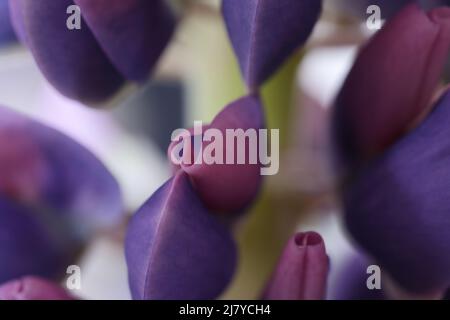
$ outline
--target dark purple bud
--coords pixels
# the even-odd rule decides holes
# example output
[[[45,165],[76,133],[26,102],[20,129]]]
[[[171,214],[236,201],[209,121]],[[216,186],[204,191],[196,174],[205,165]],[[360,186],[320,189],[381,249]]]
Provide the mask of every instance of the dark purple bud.
[[[449,250],[450,236],[450,199],[447,192],[450,188],[449,167],[449,143],[450,95],[448,91],[422,124],[395,144],[384,154],[371,163],[356,178],[346,191],[345,198],[345,217],[348,228],[353,236],[376,260],[399,285],[413,293],[432,295],[443,292],[450,287],[450,254]]]
[[[28,276],[18,280],[15,280],[0,286],[0,300],[74,300],[74,297],[70,296],[66,291],[56,284],[43,279]]]
[[[183,171],[179,171],[176,175],[160,188],[143,206],[133,217],[128,228],[126,243],[126,254],[131,292],[134,299],[215,299],[222,293],[232,278],[236,262],[236,248],[229,231],[208,212],[198,198],[189,181],[189,177]]]
[[[261,184],[261,167],[259,159],[259,143],[263,143],[259,138],[259,129],[265,128],[263,110],[259,97],[251,95],[240,99],[225,107],[214,119],[211,124],[203,127],[203,135],[209,129],[217,129],[222,136],[223,148],[219,145],[222,156],[222,164],[218,163],[209,164],[205,157],[210,153],[206,151],[208,146],[212,147],[213,142],[218,142],[213,137],[212,142],[204,142],[202,146],[202,154],[196,154],[195,150],[183,149],[183,152],[190,152],[189,161],[181,161],[181,169],[187,173],[196,191],[201,199],[210,210],[221,212],[237,212],[248,206],[257,195]],[[227,129],[236,130],[241,128],[238,138],[233,140],[234,150],[227,150],[227,139],[231,138],[226,133]],[[245,157],[243,165],[238,163],[238,147],[239,141],[245,141]],[[173,161],[172,157],[177,144],[183,146],[184,139],[174,141],[169,147],[169,158]],[[227,164],[227,156],[233,151],[234,156],[231,164]],[[191,160],[195,160],[202,156],[202,163],[196,163]],[[252,162],[250,153],[257,157]],[[191,149],[195,149],[195,141],[191,145]],[[250,136],[244,136],[248,132]]]
[[[345,161],[361,161],[377,155],[408,131],[428,109],[430,105],[448,55],[450,43],[450,8],[438,8],[426,13],[414,4],[406,7],[380,30],[361,51],[336,101],[336,133]]]
[[[15,34],[11,23],[10,17],[8,0],[0,0],[0,47],[6,44],[8,44],[16,40]]]
[[[110,227],[116,225],[122,218],[122,205],[120,189],[115,179],[99,160],[82,146],[57,131],[17,113],[5,108],[0,108],[0,194],[12,200],[30,205],[36,210],[41,210],[51,213],[47,218],[64,219],[67,223],[75,225],[76,232],[82,235],[89,235],[93,229]]]
[[[161,0],[74,0],[80,7],[84,18],[104,51],[117,69],[129,80],[142,81],[147,79],[153,67],[169,41],[175,28],[175,19],[166,2]]]
[[[12,18],[16,20],[14,26],[21,39],[26,42],[43,74],[52,85],[65,96],[87,102],[98,102],[106,99],[111,96],[119,89],[123,82],[123,78],[115,69],[98,44],[88,27],[83,27],[79,30],[69,30],[66,24],[69,16],[66,12],[68,7],[73,4],[73,0],[42,0],[38,1],[32,0],[11,0],[10,4],[12,8]]]
[[[224,0],[222,4],[222,10],[228,32],[239,62],[246,83],[252,89],[257,88],[275,72],[288,57],[304,44],[312,31],[321,11],[321,0]]]
[[[297,234],[290,239],[287,244],[266,290],[263,297],[269,300],[318,300],[325,299],[327,278],[328,277],[329,263],[328,257],[326,253],[324,241],[320,235],[314,232],[308,232]]]

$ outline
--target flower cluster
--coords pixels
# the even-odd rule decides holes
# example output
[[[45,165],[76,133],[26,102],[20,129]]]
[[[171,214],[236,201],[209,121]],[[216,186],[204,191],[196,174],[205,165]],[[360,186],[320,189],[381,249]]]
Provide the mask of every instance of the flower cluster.
[[[447,150],[450,112],[450,93],[440,82],[447,63],[450,49],[450,11],[445,0],[364,1],[339,1],[339,7],[360,17],[369,4],[379,5],[387,22],[361,49],[334,103],[331,119],[335,169],[341,179],[339,187],[345,225],[363,253],[351,261],[335,296],[341,298],[391,298],[395,287],[421,297],[443,298],[450,285],[449,218],[450,203],[445,191],[450,188],[447,165],[450,155]],[[118,183],[104,165],[90,152],[67,136],[45,125],[4,107],[0,107],[0,289],[0,299],[76,299],[54,282],[61,279],[67,266],[73,263],[87,242],[99,231],[117,226],[126,219]],[[125,248],[129,285],[133,299],[215,299],[221,297],[233,280],[240,259],[234,233],[237,222],[258,197],[263,181],[261,173],[264,162],[250,163],[248,142],[245,163],[198,163],[194,145],[179,150],[180,156],[190,162],[171,163],[172,175],[134,214],[127,225]],[[145,83],[175,32],[177,17],[173,7],[165,0],[0,0],[0,45],[14,40],[16,36],[27,47],[45,78],[64,96],[93,105],[104,104],[128,82]],[[261,93],[262,87],[308,40],[322,12],[322,0],[222,0],[221,11],[225,27],[247,90],[243,96],[225,106],[205,128],[224,133],[228,130],[265,129],[267,121]],[[260,295],[261,299],[326,299],[330,264],[324,240],[318,232],[299,232],[290,237],[271,276]],[[365,290],[367,255],[386,270],[391,287],[375,292]],[[80,7],[83,27],[76,31],[66,28],[67,8],[72,5]],[[180,137],[168,146],[168,159],[179,144]],[[223,145],[221,153],[237,156],[237,150]],[[211,145],[211,141],[200,139],[203,149]],[[195,140],[195,130],[188,129],[190,139]]]

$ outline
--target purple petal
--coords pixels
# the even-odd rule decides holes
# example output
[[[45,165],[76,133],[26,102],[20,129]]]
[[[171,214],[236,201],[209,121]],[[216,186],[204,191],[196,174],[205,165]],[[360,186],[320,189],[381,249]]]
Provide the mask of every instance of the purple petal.
[[[8,44],[16,40],[15,34],[12,26],[10,18],[8,0],[0,0],[0,47],[6,44]]]
[[[67,292],[56,284],[43,279],[28,276],[18,280],[15,280],[0,286],[0,300],[75,300]]]
[[[252,89],[257,87],[270,77],[295,50],[302,46],[309,36],[321,12],[321,0],[316,0],[224,0],[222,4],[222,10],[228,32],[235,51],[238,57],[240,66],[247,85]]]
[[[345,263],[344,267],[339,274],[338,280],[331,295],[331,300],[385,300],[386,298],[383,290],[374,289],[370,291],[367,286],[367,279],[371,275],[367,273],[367,268],[372,264],[366,256],[360,254],[356,254],[348,259]],[[381,281],[383,289],[384,284],[383,277]]]
[[[305,233],[299,233],[290,239],[286,246],[269,284],[264,294],[264,299],[273,300],[320,300],[325,298],[327,278],[329,267],[329,261],[326,253],[324,241],[320,235],[314,232],[307,232]]]
[[[155,193],[133,217],[129,226],[126,241],[126,254],[131,292],[134,299],[213,299],[218,297],[229,283],[234,272],[236,260],[236,248],[228,230],[215,219],[204,207],[193,190],[186,173],[180,171]]]
[[[226,164],[226,159],[224,159],[224,164],[208,164],[204,161],[200,164],[182,162],[181,167],[189,176],[193,185],[199,196],[208,208],[214,211],[223,212],[236,212],[241,210],[248,206],[257,195],[261,184],[261,166],[257,160],[257,164],[250,164],[249,153],[251,149],[247,141],[245,164],[237,164],[236,157],[237,151],[235,145],[235,164]],[[251,95],[234,102],[224,108],[215,118],[210,125],[204,127],[203,130],[214,128],[219,130],[223,135],[223,140],[224,146],[222,154],[225,156],[229,150],[226,150],[226,129],[241,129],[245,131],[249,129],[253,129],[258,130],[264,128],[264,117],[261,102],[257,96]],[[175,141],[169,148],[169,155],[175,146],[179,141]],[[204,149],[210,143],[203,143],[203,151]]]
[[[80,7],[84,18],[103,49],[113,63],[127,79],[139,81],[146,80],[150,72],[172,36],[175,25],[175,19],[173,15],[165,1],[157,0],[74,0]]]
[[[372,163],[361,173],[347,191],[345,199],[346,211],[346,222],[353,237],[383,266],[396,282],[413,293],[428,294],[439,293],[450,287],[450,232],[450,199],[447,194],[450,187],[449,166],[449,142],[450,128],[448,124],[450,117],[450,93],[447,92],[426,120],[419,127],[390,148],[383,156]]]
[[[122,204],[119,186],[107,169],[87,150],[66,136],[46,126],[5,108],[0,108],[0,178],[0,194],[16,201],[25,203],[37,209],[51,212],[54,217],[58,219],[62,217],[70,224],[77,226],[77,232],[83,235],[90,234],[93,229],[110,227],[117,224],[122,218]]]
[[[89,28],[83,25],[81,30],[69,30],[66,26],[66,21],[69,16],[66,12],[67,8],[73,4],[73,0],[42,0],[38,1],[32,0],[10,0],[12,15],[13,19],[18,20],[13,23],[20,38],[26,42],[43,74],[52,85],[65,96],[88,102],[97,102],[107,99],[117,91],[123,83],[123,79],[112,65],[97,43]]]
[[[62,227],[59,229],[51,229],[50,225],[45,223],[45,218],[41,218],[39,214],[33,208],[19,205],[0,196],[0,284],[13,279],[30,274],[50,278],[54,278],[61,276],[78,248],[80,244],[74,239],[70,237],[70,233]]]
[[[448,57],[450,42],[450,8],[438,8],[427,14],[416,5],[409,5],[387,23],[361,51],[336,101],[336,127],[340,146],[343,150],[344,156],[356,159],[366,159],[378,154],[406,132],[428,108]]]

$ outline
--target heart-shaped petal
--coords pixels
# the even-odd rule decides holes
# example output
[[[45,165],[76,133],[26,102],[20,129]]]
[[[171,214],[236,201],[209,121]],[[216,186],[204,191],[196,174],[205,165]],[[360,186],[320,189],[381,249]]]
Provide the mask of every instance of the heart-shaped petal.
[[[244,77],[247,84],[251,89],[255,89],[268,79],[295,50],[302,46],[309,36],[321,12],[321,0],[223,0],[222,9],[227,29]]]
[[[82,235],[90,235],[93,229],[110,227],[117,224],[122,218],[123,208],[119,186],[114,178],[98,159],[83,147],[59,132],[6,108],[0,108],[0,194],[17,202],[21,202],[40,210],[49,212],[58,219],[60,215]]]
[[[195,160],[200,156],[202,161],[198,164],[194,161],[181,161],[181,169],[189,175],[191,181],[199,196],[209,209],[220,212],[237,212],[248,206],[258,193],[261,183],[261,165],[258,158],[260,143],[266,143],[260,139],[258,130],[264,128],[265,124],[262,105],[258,96],[251,95],[242,98],[225,107],[213,120],[211,124],[202,128],[203,138],[212,129],[221,134],[221,144],[216,140],[217,136],[212,137],[209,141],[202,141],[202,155],[195,154],[195,150],[190,153],[189,160]],[[205,158],[209,155],[208,146],[213,147],[213,143],[217,143],[216,155],[220,153],[221,164],[217,162],[211,163]],[[169,158],[173,161],[173,153],[177,145],[184,143],[186,137],[179,137],[169,147]],[[242,153],[242,149],[238,151],[239,141],[244,141],[245,145],[244,151],[246,155],[242,155],[243,163],[238,164],[238,153]],[[236,134],[240,133],[234,141],[232,135],[227,134],[227,130],[233,130]],[[227,162],[227,155],[233,150],[233,161]],[[195,131],[190,129],[191,136],[186,138],[195,140]],[[230,143],[227,149],[227,141],[233,141],[233,147]],[[195,141],[191,144],[191,148],[195,149]],[[255,156],[251,162],[251,154]],[[183,152],[190,151],[187,147]]]
[[[433,93],[437,86],[444,66],[448,58],[450,43],[450,8],[441,7],[426,13],[415,4],[406,7],[385,25],[361,51],[341,90],[336,102],[335,126],[339,147],[345,162],[361,161],[378,154],[404,134],[430,106]]]
[[[328,257],[326,253],[324,241],[320,235],[314,232],[308,232],[304,233],[298,233],[289,240],[286,246],[270,282],[264,294],[264,299],[273,300],[320,300],[325,299],[327,278],[328,277],[329,263]]]
[[[450,181],[448,165],[450,158],[449,150],[450,146],[450,128],[448,124],[450,117],[450,94],[448,91],[428,117],[419,127],[392,146],[383,156],[370,163],[368,167],[360,173],[346,191],[345,198],[345,220],[352,235],[401,286],[413,293],[430,294],[442,292],[450,287],[450,199],[447,194],[450,189]]]
[[[235,268],[236,258],[236,248],[228,230],[212,215],[206,210],[193,189],[185,172],[179,171],[176,175],[160,188],[143,206],[133,217],[129,226],[126,241],[126,254],[131,291],[134,299],[213,299],[219,296],[231,280]]]
[[[58,285],[44,279],[28,276],[17,280],[15,280],[0,286],[0,300],[74,300],[74,298]]]
[[[43,74],[52,85],[65,96],[87,102],[96,102],[104,100],[110,97],[119,89],[123,82],[123,78],[115,69],[98,44],[88,27],[82,25],[81,29],[70,30],[66,25],[69,16],[66,12],[68,7],[73,4],[73,0],[42,0],[38,1],[32,0],[10,0],[13,19],[18,20],[13,23],[21,39],[27,44]]]
[[[128,79],[139,81],[146,80],[159,57],[169,41],[174,30],[175,24],[175,19],[166,2],[161,0],[74,0],[80,7],[84,18],[101,46],[117,69]]]

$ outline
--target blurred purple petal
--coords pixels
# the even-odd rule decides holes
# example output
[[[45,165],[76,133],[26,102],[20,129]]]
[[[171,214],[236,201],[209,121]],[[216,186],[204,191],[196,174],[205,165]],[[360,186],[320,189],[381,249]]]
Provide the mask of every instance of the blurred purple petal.
[[[325,298],[326,292],[326,288],[329,266],[329,261],[326,253],[324,241],[320,235],[314,232],[308,232],[304,233],[299,233],[290,239],[285,248],[270,282],[264,294],[264,299],[273,300],[320,300]]]
[[[59,132],[24,116],[0,106],[0,193],[4,196],[31,206],[37,210],[42,210],[48,212],[57,219],[63,218],[68,223],[76,227],[76,232],[82,235],[89,235],[93,229],[110,227],[116,225],[122,218],[123,210],[120,189],[114,178],[98,159],[83,147]]]
[[[449,156],[450,114],[450,93],[447,92],[427,118],[419,127],[399,141],[382,156],[369,165],[346,190],[345,200],[346,210],[346,222],[353,237],[379,262],[398,284],[413,293],[431,295],[442,292],[450,287],[450,232],[450,200],[448,193],[450,186]]]
[[[21,279],[12,281],[0,286],[0,300],[74,300],[74,298],[58,285],[43,279],[29,276]]]
[[[236,248],[228,230],[215,219],[204,207],[193,190],[188,177],[184,171],[180,171],[155,193],[133,217],[129,226],[126,241],[126,254],[131,292],[134,299],[213,299],[218,297],[226,287],[231,279],[235,268],[236,258]]]
[[[352,256],[345,262],[344,266],[339,274],[339,276],[333,290],[330,295],[331,300],[382,300],[386,299],[383,289],[379,290],[377,289],[369,290],[367,286],[367,279],[371,275],[367,273],[367,269],[372,263],[363,254],[357,254]],[[383,287],[384,282],[382,278],[381,282]]]
[[[66,21],[69,16],[66,12],[67,8],[73,4],[73,0],[42,0],[38,1],[32,0],[10,0],[13,19],[18,20],[13,23],[17,30],[16,31],[29,47],[39,67],[49,82],[63,94],[68,97],[88,102],[97,102],[109,98],[119,89],[123,82],[123,78],[112,65],[96,41],[88,27],[82,26],[81,30],[69,30],[66,26]]]
[[[202,200],[208,208],[214,211],[225,212],[235,212],[243,209],[251,203],[258,193],[261,183],[260,163],[250,164],[249,157],[250,147],[247,141],[246,148],[246,157],[245,164],[227,164],[208,164],[204,162],[201,164],[194,163],[190,164],[182,162],[181,168],[188,174],[194,187]],[[223,155],[227,154],[225,139],[226,129],[241,129],[245,131],[249,129],[253,129],[258,130],[264,128],[264,120],[263,109],[261,102],[257,96],[251,95],[240,99],[225,107],[214,119],[210,125],[205,126],[203,130],[214,128],[219,130],[223,133],[224,141]],[[169,148],[169,155],[174,145],[179,142],[174,142]],[[203,148],[209,144],[204,142]],[[235,159],[237,153],[235,144]]]
[[[258,87],[274,73],[288,57],[304,44],[312,31],[321,11],[321,0],[223,0],[222,5],[222,10],[228,32],[233,46],[238,57],[240,66],[247,85],[252,89]]]
[[[1,197],[0,198],[0,284],[13,279],[30,274],[50,278],[55,278],[61,276],[78,248],[80,244],[72,237],[63,224],[58,229],[52,228],[50,224],[46,223],[45,216],[41,217],[40,213],[35,211],[34,208],[20,205]]]
[[[8,0],[0,0],[0,47],[4,45],[9,44],[15,41],[16,37],[11,23],[10,17]]]
[[[448,57],[450,42],[450,8],[438,8],[427,14],[416,5],[409,5],[387,23],[361,51],[336,101],[336,126],[339,143],[345,157],[366,159],[378,154],[406,132],[428,108]]]
[[[112,62],[128,80],[145,81],[153,67],[172,36],[175,25],[175,19],[169,7],[163,0],[74,0],[80,7],[84,18],[102,47]]]

